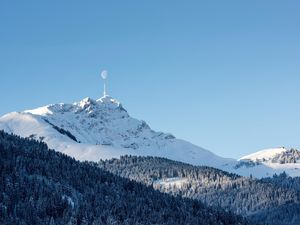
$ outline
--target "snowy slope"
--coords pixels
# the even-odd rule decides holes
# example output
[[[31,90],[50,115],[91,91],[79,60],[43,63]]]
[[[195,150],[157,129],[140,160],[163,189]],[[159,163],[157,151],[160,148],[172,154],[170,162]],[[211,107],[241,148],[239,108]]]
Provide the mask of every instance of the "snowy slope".
[[[15,112],[4,115],[0,119],[0,129],[10,133],[14,133],[23,137],[28,137],[38,139],[46,142],[50,148],[60,151],[81,161],[87,160],[96,162],[102,159],[118,158],[123,155],[158,156],[195,165],[203,165],[215,167],[223,170],[246,176],[264,177],[285,171],[290,175],[295,176],[300,176],[300,153],[296,150],[290,150],[283,148],[268,149],[243,157],[239,160],[222,158],[209,151],[185,141],[176,138],[170,134],[154,131],[148,126],[146,122],[132,118],[119,102],[108,95],[97,100],[86,98],[81,101],[71,104],[62,103],[49,105],[35,109],[22,112]]]
[[[259,160],[269,160],[273,158],[278,154],[280,154],[286,151],[287,150],[283,147],[279,148],[274,148],[262,150],[249,155],[245,156],[239,159],[242,160],[250,160],[254,161]]]
[[[99,161],[101,159],[117,158],[126,154],[148,156],[146,155],[163,157],[196,165],[205,165],[222,168],[227,164],[232,164],[236,160],[222,158],[205,149],[201,148],[183,140],[176,139],[173,135],[154,131],[143,121],[132,118],[119,102],[109,96],[105,96],[98,100],[86,98],[79,102],[72,104],[56,104],[22,112],[16,112],[8,114],[0,118],[0,128],[10,133],[14,133],[23,137],[31,137],[45,141],[49,147],[62,152],[79,160]]]
[[[275,173],[279,174],[280,173],[285,172],[291,176],[300,176],[300,152],[295,149],[289,149],[282,147],[278,148],[272,148],[259,151],[249,155],[243,157],[239,159],[239,163],[235,167],[239,174],[245,175],[249,176],[251,174],[257,177],[262,177],[271,176]]]

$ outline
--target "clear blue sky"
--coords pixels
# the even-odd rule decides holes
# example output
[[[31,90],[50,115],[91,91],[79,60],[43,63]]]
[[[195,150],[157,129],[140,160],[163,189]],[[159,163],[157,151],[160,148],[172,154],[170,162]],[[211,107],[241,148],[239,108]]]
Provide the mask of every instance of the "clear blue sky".
[[[145,1],[141,0],[133,1],[10,1],[2,0],[0,4],[0,114],[33,108],[51,103],[77,101],[87,96],[98,98],[102,93],[102,84],[99,75],[101,69],[106,68],[109,72],[109,91],[111,95],[121,101],[132,116],[147,121],[153,129],[173,133],[176,137],[188,140],[223,156],[237,158],[248,153],[268,147],[287,146],[300,147],[300,25],[300,0],[216,1],[177,1],[157,0]]]

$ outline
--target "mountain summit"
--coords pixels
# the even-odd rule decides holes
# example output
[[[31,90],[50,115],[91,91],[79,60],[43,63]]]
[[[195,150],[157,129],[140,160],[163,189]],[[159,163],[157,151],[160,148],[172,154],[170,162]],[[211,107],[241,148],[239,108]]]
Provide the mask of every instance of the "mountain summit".
[[[7,114],[0,118],[0,128],[9,133],[13,133],[22,136],[41,140],[47,143],[49,147],[62,152],[79,160],[98,161],[102,159],[118,158],[123,155],[159,156],[196,165],[205,165],[219,168],[223,168],[230,164],[235,163],[234,159],[226,159],[218,156],[209,151],[185,141],[177,139],[171,134],[153,131],[146,122],[132,118],[124,108],[120,102],[109,96],[105,96],[97,100],[86,98],[78,102],[71,104],[62,103],[49,105],[35,109],[22,112],[15,112]]]

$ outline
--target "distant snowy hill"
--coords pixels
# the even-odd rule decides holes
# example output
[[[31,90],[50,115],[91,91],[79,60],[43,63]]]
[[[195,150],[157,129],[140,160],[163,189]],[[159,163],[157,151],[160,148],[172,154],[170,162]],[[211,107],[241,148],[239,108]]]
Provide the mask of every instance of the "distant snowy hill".
[[[273,159],[276,155],[281,154],[287,150],[283,147],[279,148],[275,148],[262,150],[249,155],[245,156],[239,159],[241,160],[245,160],[260,161],[268,161]]]
[[[22,112],[15,112],[7,114],[0,118],[0,128],[7,132],[16,134],[25,137],[29,137],[45,141],[49,147],[62,152],[79,160],[99,161],[101,159],[119,158],[122,155],[159,156],[196,165],[206,165],[221,168],[236,161],[232,159],[226,159],[218,156],[209,151],[182,140],[176,139],[173,135],[154,131],[148,126],[146,122],[132,118],[119,102],[109,96],[105,96],[98,100],[86,98],[79,102],[72,104],[56,104]]]
[[[241,158],[240,160],[249,160],[259,162],[279,163],[282,164],[294,164],[298,162],[300,162],[300,153],[298,150],[294,149],[288,149],[284,147],[279,148],[269,149],[268,149],[257,152]]]
[[[132,118],[118,101],[107,95],[97,100],[86,98],[81,101],[71,104],[62,103],[49,105],[35,109],[22,112],[13,112],[5,115],[0,118],[0,130],[19,135],[22,137],[29,137],[46,142],[50,148],[57,150],[82,161],[88,160],[97,162],[101,159],[105,159],[118,158],[123,155],[129,155],[152,156],[162,157],[195,165],[206,165],[242,175],[249,176],[264,177],[285,171],[290,175],[295,176],[300,176],[299,164],[299,159],[293,160],[286,156],[277,156],[286,152],[284,149],[276,149],[257,153],[244,157],[238,161],[234,159],[229,159],[218,156],[207,150],[192,144],[186,141],[175,138],[172,134],[153,131],[146,122]],[[283,158],[286,163],[282,164]]]
[[[239,159],[239,163],[235,167],[239,172],[240,174],[247,175],[251,173],[255,176],[264,177],[273,175],[275,173],[279,174],[280,173],[285,172],[292,176],[300,176],[300,151],[293,149],[289,149],[283,147],[279,148],[274,148],[262,150],[249,155],[243,157]]]

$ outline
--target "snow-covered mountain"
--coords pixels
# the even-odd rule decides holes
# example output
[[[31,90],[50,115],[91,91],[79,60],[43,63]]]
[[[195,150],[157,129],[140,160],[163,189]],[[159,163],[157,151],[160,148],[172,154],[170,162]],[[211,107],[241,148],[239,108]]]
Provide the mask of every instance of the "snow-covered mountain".
[[[129,155],[156,156],[163,157],[196,165],[206,165],[221,168],[236,161],[232,159],[226,159],[218,156],[209,151],[182,140],[176,139],[173,135],[154,131],[148,126],[146,122],[132,118],[119,102],[109,96],[105,96],[97,100],[86,98],[79,102],[72,104],[58,104],[48,105],[37,109],[10,113],[0,118],[0,128],[9,133],[13,133],[24,137],[28,137],[42,140],[46,142],[49,147],[81,160],[98,161],[102,159],[118,158],[122,155]]]
[[[240,158],[240,160],[247,160],[263,162],[266,161],[270,161],[279,154],[281,154],[287,151],[284,147],[279,147],[281,148],[274,148],[262,150]]]
[[[192,144],[186,141],[175,138],[172,134],[153,131],[146,122],[132,118],[119,102],[107,95],[105,96],[97,100],[86,98],[81,101],[71,104],[62,103],[49,105],[35,109],[21,112],[13,112],[5,115],[0,118],[0,130],[26,137],[38,139],[47,143],[50,148],[60,151],[79,160],[83,161],[87,160],[96,162],[102,159],[118,158],[123,155],[158,156],[195,165],[206,165],[242,175],[249,176],[264,177],[285,171],[292,176],[300,176],[300,171],[299,152],[296,150],[290,150],[282,148],[265,150],[244,157],[239,160],[223,158],[214,154],[207,150]]]
[[[268,149],[257,152],[241,158],[240,160],[249,160],[257,162],[279,163],[282,164],[295,164],[299,162],[300,162],[300,151],[296,149],[290,148],[292,149],[288,149],[284,147],[279,148],[269,149]]]
[[[283,147],[278,148],[274,148],[262,150],[249,155],[243,157],[239,159],[239,163],[235,167],[239,172],[245,175],[246,171],[248,171],[248,175],[250,173],[257,176],[259,174],[260,177],[270,176],[276,173],[280,173],[285,172],[291,176],[300,176],[300,151],[292,148],[290,149]]]

